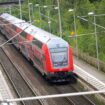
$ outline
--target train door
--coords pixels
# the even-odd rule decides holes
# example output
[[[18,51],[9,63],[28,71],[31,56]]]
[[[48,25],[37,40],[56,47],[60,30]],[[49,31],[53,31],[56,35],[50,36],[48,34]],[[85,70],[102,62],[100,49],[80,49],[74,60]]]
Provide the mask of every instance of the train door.
[[[23,55],[27,57],[27,52],[25,47],[26,41],[26,37],[27,33],[24,31],[19,35],[21,35],[20,40],[20,51],[21,51]]]
[[[43,61],[45,57],[44,56],[44,52],[42,50],[43,43],[38,40],[34,38],[32,44],[33,44],[33,48],[34,56],[33,57],[34,65],[37,65],[38,68],[43,74],[44,70],[44,61]]]
[[[21,40],[22,43],[21,44],[20,49],[24,56],[28,59],[30,59],[30,56],[32,56],[31,52],[32,54],[32,44],[31,46],[32,37],[30,40],[26,37],[29,36],[24,30],[21,34],[22,35]]]
[[[26,38],[27,42],[26,42],[25,46],[28,59],[32,61],[33,59],[32,60],[33,56],[33,51],[32,46],[33,36],[28,34],[27,33]]]
[[[17,27],[13,25],[12,26],[12,36],[10,33],[10,38],[14,36],[15,36],[17,37],[13,38],[13,40],[12,41],[16,48],[17,47],[19,50],[19,36],[17,32]],[[16,35],[17,35],[18,36],[16,36]]]
[[[32,43],[31,42],[27,44],[28,57],[28,61],[29,60],[33,62],[33,56],[34,56]]]

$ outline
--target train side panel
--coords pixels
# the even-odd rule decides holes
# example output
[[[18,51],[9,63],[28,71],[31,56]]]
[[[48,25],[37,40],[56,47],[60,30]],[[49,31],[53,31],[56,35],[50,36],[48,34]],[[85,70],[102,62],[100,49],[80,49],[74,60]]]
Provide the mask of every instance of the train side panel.
[[[68,70],[72,72],[73,72],[74,69],[73,60],[72,50],[69,46],[69,65]]]
[[[35,36],[28,33],[28,31],[21,30],[23,29],[16,26],[17,25],[7,22],[9,21],[3,21],[6,19],[1,19],[0,17],[0,22],[1,24],[5,24],[7,23],[10,25],[4,26],[0,26],[1,31],[5,34],[8,39],[9,39],[14,36],[17,35],[12,41],[16,48],[18,48],[27,59],[32,62],[35,67],[40,71],[42,75],[44,75],[49,79],[53,80],[56,79],[56,80],[60,79],[61,81],[63,80],[65,81],[70,79],[70,75],[72,75],[74,69],[73,62],[72,54],[72,50],[68,44],[66,42],[58,38],[57,40],[56,38],[56,44],[54,43],[53,38],[54,37],[48,39],[48,41],[46,43],[42,41]],[[39,37],[45,40],[44,38],[48,38],[46,36],[46,32],[45,35],[43,37]],[[36,35],[40,36],[43,34],[41,32],[38,34]],[[18,34],[20,31],[21,33],[18,36]],[[35,30],[35,34],[37,31],[38,30]],[[59,42],[58,44],[59,40],[61,41],[60,44]],[[48,45],[49,43],[49,47]],[[54,45],[58,45],[56,46]],[[56,58],[57,56],[57,60]]]

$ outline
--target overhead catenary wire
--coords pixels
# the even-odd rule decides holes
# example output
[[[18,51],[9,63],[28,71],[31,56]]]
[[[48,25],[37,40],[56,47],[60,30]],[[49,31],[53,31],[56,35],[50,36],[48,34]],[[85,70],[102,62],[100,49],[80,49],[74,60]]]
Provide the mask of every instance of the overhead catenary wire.
[[[37,40],[28,41],[27,39],[26,41],[16,42],[8,43],[5,45],[9,45],[18,44],[25,44],[35,42]]]
[[[7,41],[0,45],[0,47],[2,47],[10,41],[19,35],[26,29],[32,25],[33,24],[28,24],[28,26],[26,27],[21,31],[12,37]]]
[[[65,97],[76,96],[87,95],[96,94],[105,93],[105,92],[104,88],[103,90],[92,91],[80,92],[69,93],[59,94],[50,95],[40,96],[30,97],[20,98],[12,99],[0,100],[1,102],[5,102],[9,103],[14,102],[27,101],[35,100],[44,99],[57,98]]]
[[[57,23],[58,22],[53,19],[51,18],[49,19]],[[42,15],[47,18],[49,17],[41,13],[40,14]]]
[[[21,42],[14,43],[7,43],[10,41],[20,34],[21,33],[26,29],[28,28],[27,26],[26,28],[22,30],[22,31],[18,33],[13,37],[6,42],[4,42],[4,44],[1,44],[0,47],[4,46],[6,43],[8,45],[12,44],[16,44],[20,43]],[[17,24],[26,23],[25,20],[24,22],[10,23],[4,24],[0,24],[1,25],[6,25],[13,24]],[[95,33],[88,33],[89,34],[84,34],[76,35],[77,37],[89,35],[90,34],[90,35]],[[83,18],[84,17],[76,16],[79,18],[84,20],[85,21],[89,21],[87,19]],[[33,42],[31,41],[24,41],[22,42],[21,43]],[[100,25],[96,24],[97,26],[102,27],[105,29],[105,27],[104,27]],[[76,36],[69,36],[67,37],[71,37],[71,38]],[[41,13],[41,15],[44,15],[45,17],[45,15]],[[8,20],[11,21],[13,20]],[[93,22],[92,24],[94,24]],[[29,27],[30,25],[31,25],[30,23]],[[103,30],[103,32],[104,32],[104,31]],[[34,40],[33,39],[33,41],[34,41]]]
[[[24,44],[31,43],[37,40],[28,41],[26,38],[26,41],[16,42],[9,43],[9,41],[5,46],[16,44]],[[80,34],[73,36],[67,36],[71,38],[84,36],[93,35],[96,33],[88,33],[86,34]],[[1,41],[5,41],[6,40],[0,39]],[[105,31],[100,31],[104,33],[105,33]],[[97,33],[99,33],[98,31]]]
[[[89,33],[79,34],[72,36],[67,36],[72,38],[73,37],[78,37],[91,35],[91,36],[95,34],[94,31],[93,33]],[[98,33],[105,33],[105,31],[101,31],[99,32],[95,32]]]
[[[99,27],[103,29],[105,29],[105,27],[102,26],[98,24],[91,22],[92,24],[97,26],[98,27]],[[90,20],[84,18],[80,16],[77,16],[78,18],[87,22]]]

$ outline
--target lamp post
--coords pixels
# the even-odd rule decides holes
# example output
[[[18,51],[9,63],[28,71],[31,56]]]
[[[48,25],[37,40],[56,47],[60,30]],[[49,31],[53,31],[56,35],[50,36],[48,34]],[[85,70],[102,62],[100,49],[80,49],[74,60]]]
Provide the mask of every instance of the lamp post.
[[[51,25],[50,14],[50,10],[48,10],[48,16],[45,16],[45,15],[41,13],[41,8],[48,8],[50,6],[56,6],[54,5],[48,5],[40,6],[39,4],[35,4],[34,8],[35,7],[39,7],[39,11],[40,23],[40,28],[41,26],[41,22],[42,18],[41,20],[41,15],[43,15],[48,18],[48,31],[51,32]],[[56,9],[58,10],[58,7],[53,8]]]
[[[76,30],[76,21],[75,10],[74,9],[70,9],[67,11],[72,12],[73,12],[74,24],[74,33],[76,42],[76,46],[77,58],[78,56],[78,43]]]
[[[39,7],[39,12],[40,24],[40,29],[41,27],[41,15],[40,8],[39,4],[35,4],[34,8],[35,7]]]
[[[50,17],[49,9],[48,12],[48,30],[50,33],[50,21],[49,23],[50,18],[49,15]],[[45,9],[49,7],[46,5],[42,6],[41,7]]]
[[[11,5],[9,5],[9,13],[11,14],[12,13],[11,10]]]
[[[19,4],[20,10],[20,19],[22,19],[22,13],[21,4],[21,0],[19,0]]]
[[[60,7],[59,0],[57,0],[58,5],[58,9],[59,21],[59,26],[60,36],[62,39],[62,29],[61,18],[60,11]]]
[[[50,15],[50,11],[48,11],[48,29],[51,34],[51,26]]]
[[[51,27],[50,14],[50,10],[48,10],[48,31],[51,32]],[[42,7],[46,8],[49,7],[45,5]]]
[[[94,29],[95,33],[96,45],[96,51],[97,59],[97,63],[98,71],[100,69],[99,64],[99,52],[98,47],[99,49],[98,43],[98,39],[96,26],[96,17],[94,13],[95,12],[89,12],[88,15],[90,16],[94,16]]]
[[[28,3],[29,13],[29,22],[31,23],[32,22],[31,17],[31,10],[30,5],[31,7],[32,3]]]
[[[32,21],[34,21],[34,8],[32,2],[31,4],[32,8],[31,6],[32,14]]]
[[[48,21],[48,30],[51,34],[51,26],[50,13],[50,8],[48,11],[48,17],[47,15]],[[50,6],[56,6],[54,5],[49,5],[47,6],[45,5],[42,7],[46,8]],[[55,10],[59,10],[58,9],[57,5],[56,7],[54,7]]]
[[[42,29],[41,20],[42,22],[41,13],[41,8],[47,8],[47,6],[45,5],[43,6],[39,6],[38,4],[39,9],[39,13],[40,19],[40,26]]]
[[[42,14],[40,9],[43,8],[45,9],[49,7],[50,6],[56,6],[54,5],[50,5],[46,6],[48,5],[40,6],[38,5],[40,4],[36,4],[35,7],[38,6],[39,6],[39,8],[40,20],[41,21],[41,15],[43,15],[48,18],[48,31],[51,32],[51,27],[50,14],[50,10],[48,10],[48,15],[46,16],[43,14]],[[55,9],[55,8],[54,7],[54,9]],[[42,22],[40,22],[40,23],[41,23]]]

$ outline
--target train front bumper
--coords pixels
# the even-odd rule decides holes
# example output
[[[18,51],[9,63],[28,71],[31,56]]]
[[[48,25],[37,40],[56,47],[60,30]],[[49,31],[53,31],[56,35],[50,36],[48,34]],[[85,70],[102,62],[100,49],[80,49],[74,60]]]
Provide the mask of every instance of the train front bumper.
[[[47,76],[48,80],[50,80],[52,82],[69,82],[74,79],[74,73],[72,72],[56,72],[52,73],[49,73]]]

